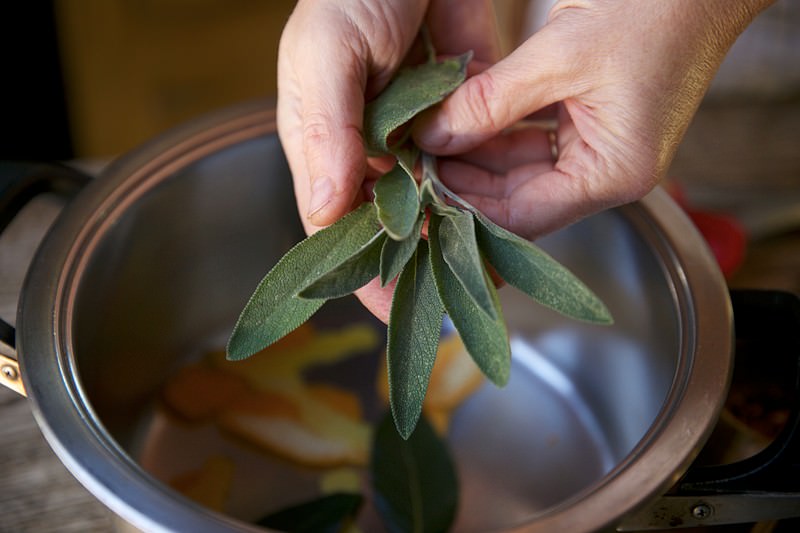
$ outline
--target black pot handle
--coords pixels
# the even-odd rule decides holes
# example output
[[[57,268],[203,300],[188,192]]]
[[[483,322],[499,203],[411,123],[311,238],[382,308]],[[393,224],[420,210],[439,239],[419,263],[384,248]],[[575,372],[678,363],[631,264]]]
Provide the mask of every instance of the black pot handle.
[[[733,290],[731,294],[736,330],[736,354],[734,376],[748,375],[748,379],[781,385],[789,394],[789,416],[778,436],[763,450],[752,457],[730,464],[707,466],[693,465],[668,493],[626,519],[619,530],[640,530],[691,527],[775,520],[800,516],[800,297],[786,292],[759,290]]]
[[[37,196],[46,193],[53,193],[69,198],[76,194],[93,178],[72,167],[57,163],[23,162],[14,161],[12,162],[0,162],[0,234],[6,229],[11,222],[30,201]],[[15,348],[15,329],[0,318],[0,341],[10,347]]]

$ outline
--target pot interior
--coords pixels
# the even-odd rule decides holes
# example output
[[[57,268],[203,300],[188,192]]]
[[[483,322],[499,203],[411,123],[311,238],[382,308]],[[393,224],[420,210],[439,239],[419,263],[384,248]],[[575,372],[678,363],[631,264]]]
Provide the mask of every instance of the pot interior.
[[[240,438],[229,438],[211,423],[187,423],[164,408],[165,388],[181,370],[222,349],[237,317],[261,277],[303,235],[294,203],[291,179],[276,135],[268,134],[237,142],[202,156],[160,177],[142,181],[126,208],[116,213],[85,252],[71,312],[74,362],[82,391],[98,423],[121,449],[159,482],[173,487],[214,457],[229,458],[234,467],[222,513],[248,523],[280,507],[314,498],[332,468],[308,468],[266,452]],[[503,390],[484,382],[451,413],[445,436],[457,465],[461,493],[456,529],[469,530],[510,527],[530,522],[597,489],[637,448],[662,414],[679,371],[686,321],[675,287],[675,274],[653,228],[639,208],[632,206],[602,213],[540,240],[538,244],[580,276],[605,302],[615,318],[614,326],[593,326],[564,319],[506,286],[500,292],[512,345],[513,364],[510,382]],[[352,297],[329,302],[311,321],[320,332],[365,325],[374,330],[377,342],[349,359],[311,372],[312,378],[354,389],[368,423],[378,420],[385,409],[374,390],[383,352],[384,329]],[[365,530],[373,531],[375,517],[364,511]]]

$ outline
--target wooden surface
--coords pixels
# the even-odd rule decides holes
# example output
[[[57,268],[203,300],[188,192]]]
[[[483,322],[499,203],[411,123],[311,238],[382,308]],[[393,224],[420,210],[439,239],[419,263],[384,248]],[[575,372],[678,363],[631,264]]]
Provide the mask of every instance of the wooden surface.
[[[686,188],[690,200],[700,206],[727,210],[735,214],[747,214],[754,203],[763,211],[774,211],[776,207],[800,203],[800,103],[769,105],[710,106],[699,113],[680,150],[670,176]],[[27,401],[9,390],[0,389],[0,532],[113,532],[115,521],[111,514],[72,478],[47,445],[36,424]],[[41,235],[60,207],[54,199],[42,199],[28,209],[0,239],[0,316],[13,322],[19,288],[30,258]],[[800,292],[800,223],[752,243],[746,262],[730,283],[737,286],[779,288]]]

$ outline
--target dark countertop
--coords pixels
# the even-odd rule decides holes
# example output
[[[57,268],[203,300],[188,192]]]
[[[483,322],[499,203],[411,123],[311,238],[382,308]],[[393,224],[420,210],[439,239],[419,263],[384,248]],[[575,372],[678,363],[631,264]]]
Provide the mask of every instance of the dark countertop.
[[[724,211],[739,217],[757,238],[750,245],[743,265],[729,282],[733,287],[785,289],[800,294],[800,221],[796,206],[800,205],[800,101],[779,104],[704,105],[689,130],[671,169],[670,178],[681,184],[694,207]],[[3,479],[0,494],[0,532],[102,532],[114,530],[116,521],[109,511],[75,481],[49,448],[37,426],[27,400],[0,386],[0,470]],[[0,317],[13,322],[18,292],[26,268],[40,236],[60,207],[53,199],[43,199],[27,209],[24,218],[18,219],[0,241]]]

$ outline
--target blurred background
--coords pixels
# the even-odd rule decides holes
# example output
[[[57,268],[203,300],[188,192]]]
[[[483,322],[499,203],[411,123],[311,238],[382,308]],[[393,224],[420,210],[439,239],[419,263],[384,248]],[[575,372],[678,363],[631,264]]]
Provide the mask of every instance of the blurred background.
[[[282,26],[293,8],[294,0],[33,0],[25,2],[4,2],[0,10],[3,68],[2,100],[3,128],[0,158],[62,159],[113,156],[124,152],[168,128],[197,115],[243,100],[275,96],[277,46]],[[797,100],[800,89],[800,4],[793,0],[780,0],[759,18],[737,42],[712,87],[708,100],[738,102]],[[542,25],[552,0],[494,0],[506,50]]]
[[[277,46],[280,31],[295,2],[287,0],[254,1],[250,0],[34,0],[27,2],[4,2],[0,10],[3,29],[3,134],[0,158],[60,159],[110,157],[126,151],[166,129],[192,117],[234,102],[275,95]]]

